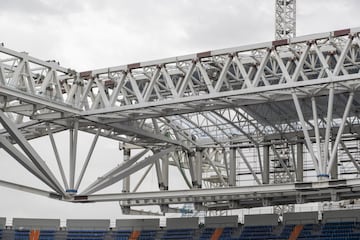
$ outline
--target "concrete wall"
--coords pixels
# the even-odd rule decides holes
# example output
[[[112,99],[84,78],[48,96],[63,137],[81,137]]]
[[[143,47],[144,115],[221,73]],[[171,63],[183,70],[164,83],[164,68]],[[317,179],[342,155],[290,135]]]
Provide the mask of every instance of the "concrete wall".
[[[0,229],[4,229],[6,224],[6,218],[0,218]]]
[[[215,227],[213,228],[222,227],[238,227],[238,216],[222,216],[218,217],[205,217],[205,227],[209,227],[210,228]]]
[[[322,222],[324,223],[329,222],[343,222],[360,221],[360,209],[350,209],[348,210],[342,210],[328,211],[324,211],[323,214]]]
[[[117,219],[116,222],[116,229],[121,230],[155,230],[159,229],[160,221],[160,219]]]
[[[58,230],[60,226],[60,220],[58,219],[42,219],[24,218],[14,218],[13,221],[13,229],[31,229],[50,230]]]
[[[166,223],[167,230],[168,229],[198,229],[199,225],[199,219],[195,217],[190,217],[188,218],[167,218]]]
[[[318,223],[318,212],[300,212],[296,213],[284,213],[283,218],[283,223],[286,224],[314,224]]]
[[[247,226],[262,226],[269,225],[274,226],[278,225],[278,215],[276,214],[260,214],[258,215],[245,215],[244,218],[244,225]]]
[[[110,226],[110,220],[106,219],[68,219],[66,222],[67,229],[70,230],[108,230]]]

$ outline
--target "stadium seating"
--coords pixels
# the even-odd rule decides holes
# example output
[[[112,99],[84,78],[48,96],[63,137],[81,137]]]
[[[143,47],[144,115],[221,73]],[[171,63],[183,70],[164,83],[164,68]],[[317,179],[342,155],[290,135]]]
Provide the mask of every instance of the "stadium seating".
[[[277,239],[273,229],[276,227],[270,226],[245,226],[242,231],[239,239],[242,240],[247,240],[266,239]]]
[[[14,239],[17,240],[27,240],[29,239],[30,231],[31,230],[15,230]]]
[[[162,239],[175,240],[193,240],[194,238],[194,230],[192,229],[176,229],[172,230],[170,229],[166,231],[165,232],[162,237]]]
[[[40,231],[39,240],[53,240],[55,239],[55,235],[56,231],[54,230],[42,230]]]
[[[312,239],[333,240],[344,240],[342,239],[356,240],[360,239],[360,222],[331,222],[333,223],[319,224],[309,224],[305,225],[298,239]]]
[[[116,240],[128,240],[128,239],[130,236],[132,232],[131,230],[119,230],[112,234],[113,239]]]
[[[208,240],[216,238],[216,239],[221,240],[227,240],[232,239],[232,235],[235,230],[235,228],[227,227],[223,228],[206,228],[202,231],[199,239],[202,240]]]
[[[54,240],[56,231],[54,230],[41,230],[34,231],[27,229],[18,229],[14,231],[14,239],[17,240],[27,240],[31,239],[48,240]],[[1,240],[1,236],[0,238]]]
[[[72,231],[68,231],[66,239],[69,240],[103,240],[107,232],[108,231],[98,230],[70,230]]]
[[[109,220],[77,220],[67,221],[68,225],[66,228],[54,227],[59,226],[59,221],[47,221],[44,219],[17,219],[13,222],[13,226],[5,226],[5,220],[3,217],[0,229],[0,239],[13,240],[123,240],[156,240],[160,239],[167,240],[256,240],[264,239],[273,240],[360,240],[360,216],[358,211],[336,211],[324,213],[320,222],[317,218],[317,214],[300,214],[292,213],[282,218],[283,222],[278,222],[277,218],[270,214],[265,215],[262,219],[260,215],[245,218],[245,224],[238,224],[235,218],[223,218],[219,217],[205,219],[205,224],[200,225],[196,225],[197,219],[193,218],[186,224],[186,218],[181,219],[181,224],[177,225],[175,219],[170,220],[168,228],[162,228],[158,225],[159,221],[132,220],[127,223],[124,221],[117,221],[117,228],[109,228]]]
[[[140,237],[139,235],[138,240],[155,240],[155,237],[157,233],[157,231],[153,230],[143,230],[142,232],[141,230]]]
[[[135,231],[127,230],[118,230],[120,231],[116,231],[112,234],[111,235],[113,240],[126,240],[130,239],[145,240],[154,240],[157,233],[157,231],[153,230],[146,230],[140,231],[138,235],[135,238],[133,232]]]
[[[199,239],[202,240],[206,240],[210,239],[215,230],[215,228],[205,228],[202,232]]]

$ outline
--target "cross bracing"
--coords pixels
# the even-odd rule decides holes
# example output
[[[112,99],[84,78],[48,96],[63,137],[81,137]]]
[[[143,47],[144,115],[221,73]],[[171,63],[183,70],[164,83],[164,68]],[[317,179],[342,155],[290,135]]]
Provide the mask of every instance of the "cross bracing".
[[[142,194],[134,194],[152,169],[156,172],[158,183],[151,199],[139,205],[158,205],[167,191],[171,195],[172,189],[169,170],[179,171],[186,186],[185,194],[194,194],[188,189],[197,189],[196,202],[206,209],[244,207],[237,198],[225,196],[202,201],[202,192],[215,196],[221,193],[219,188],[234,191],[241,187],[266,185],[264,192],[271,191],[280,185],[273,175],[281,166],[282,176],[293,182],[327,181],[331,179],[345,179],[357,177],[360,168],[358,160],[359,119],[358,106],[360,80],[359,29],[347,29],[336,31],[240,47],[205,52],[172,58],[80,72],[62,67],[56,62],[41,60],[0,46],[0,120],[3,128],[0,132],[0,146],[13,158],[50,188],[49,196],[68,201],[120,201],[123,207],[133,207]],[[135,148],[120,165],[94,179],[87,185],[83,182],[99,137],[108,138],[121,143],[124,153]],[[56,157],[58,169],[51,169],[29,142],[33,139],[46,136],[50,138],[50,147]],[[79,140],[79,132],[91,133],[94,137],[82,166],[78,170],[77,148],[84,148]],[[69,153],[66,159],[59,154],[59,146],[52,136],[63,131],[69,131]],[[111,195],[97,195],[100,191],[120,182],[124,182],[122,192]],[[44,195],[43,190],[3,181],[2,185]],[[253,206],[279,203],[265,197],[265,192]],[[352,197],[349,189],[345,193],[335,192],[329,198],[334,199]],[[176,204],[196,201],[190,196],[184,200],[168,202],[159,205]],[[135,201],[125,205],[124,193]],[[133,179],[134,173],[142,173],[141,179]],[[294,190],[291,203],[301,191]],[[329,199],[325,193],[318,201]],[[351,190],[356,198],[357,191],[355,187]],[[280,194],[274,194],[270,198],[277,198]],[[314,201],[309,197],[302,201]],[[69,165],[68,172],[63,166]]]
[[[275,39],[287,39],[295,37],[296,33],[296,0],[276,0],[275,3]]]

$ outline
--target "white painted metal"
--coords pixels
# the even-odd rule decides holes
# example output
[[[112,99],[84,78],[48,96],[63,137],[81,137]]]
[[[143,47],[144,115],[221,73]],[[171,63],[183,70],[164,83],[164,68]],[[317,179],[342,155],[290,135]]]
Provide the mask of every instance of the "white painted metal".
[[[100,134],[100,130],[99,128],[93,140],[88,153],[85,160],[79,176],[75,186],[76,191],[79,187],[83,178],[89,163],[94,150]]]
[[[275,39],[285,39],[294,38],[296,35],[296,0],[275,0]]]
[[[53,136],[51,128],[49,126],[48,131],[48,133],[51,143],[54,153],[58,166],[60,172],[65,188],[65,189],[69,189],[69,185],[65,175],[65,173],[61,159],[56,145],[55,140]]]
[[[327,173],[330,174],[331,169],[333,166],[335,162],[337,154],[337,150],[339,142],[341,141],[341,137],[345,126],[346,124],[346,120],[348,116],[350,109],[351,108],[354,96],[354,94],[355,93],[351,92],[348,99],[342,119],[334,144],[333,148],[331,152],[330,159],[327,168]]]
[[[128,207],[139,205],[166,204],[193,202],[209,209],[217,209],[247,206],[259,206],[264,202],[277,205],[281,202],[283,185],[272,185],[271,173],[275,171],[270,162],[268,149],[286,142],[292,150],[292,159],[294,168],[283,168],[286,175],[297,177],[293,180],[309,182],[315,181],[309,175],[322,177],[328,174],[335,161],[335,150],[339,144],[358,141],[360,130],[360,119],[357,113],[360,81],[360,70],[359,29],[344,29],[344,30],[246,46],[213,51],[148,62],[95,70],[80,73],[0,46],[0,103],[1,115],[0,146],[29,171],[57,193],[61,198],[82,201],[121,201],[122,205]],[[105,137],[130,148],[144,149],[140,153],[96,179],[89,185],[81,184],[97,140],[101,137]],[[43,162],[36,149],[28,143],[32,139],[49,135],[64,187]],[[143,171],[133,193],[126,186],[127,194],[99,195],[93,194],[139,171]],[[76,150],[84,146],[77,140],[78,130],[95,135],[87,156],[76,183],[75,181]],[[64,130],[74,131],[69,140],[71,148],[68,161],[71,165],[68,173],[63,169],[66,159],[60,158],[53,135]],[[150,169],[157,164],[160,189],[149,193],[138,192]],[[194,190],[184,189],[182,197],[166,190],[176,181],[171,171],[178,169],[187,186]],[[255,193],[245,194],[237,189],[259,187],[247,183],[254,179],[257,184],[270,185],[255,199]],[[356,159],[350,157],[353,164],[339,175],[340,179],[354,177],[358,170]],[[309,196],[304,196],[305,201],[327,200],[329,191],[324,189],[319,190],[321,196],[317,198],[309,192]],[[358,196],[357,191],[337,189],[339,196],[344,199]],[[297,190],[286,189],[291,197],[283,203],[293,203],[299,198]],[[332,152],[328,154],[329,142],[338,131]],[[275,191],[273,200],[267,202],[266,194]],[[2,184],[17,189],[32,190],[6,183]],[[64,190],[78,190],[72,198]],[[19,143],[24,153],[13,147],[14,143]],[[288,6],[296,1],[277,1]],[[336,154],[349,156],[349,149]],[[145,158],[149,150],[156,153],[151,157]],[[236,158],[235,149],[239,149],[241,158]],[[232,195],[217,196],[228,191]],[[220,190],[211,186],[222,186]],[[306,149],[299,147],[306,143]],[[236,181],[243,178],[250,181]],[[263,146],[264,154],[259,151]],[[143,201],[144,195],[149,201]],[[239,199],[242,204],[235,204]]]

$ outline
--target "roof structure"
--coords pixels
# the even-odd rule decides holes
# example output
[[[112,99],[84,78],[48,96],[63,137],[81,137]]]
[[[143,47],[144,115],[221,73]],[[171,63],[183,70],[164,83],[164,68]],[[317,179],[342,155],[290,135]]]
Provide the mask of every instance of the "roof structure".
[[[359,140],[360,28],[355,28],[273,41],[264,43],[205,52],[147,62],[143,62],[82,72],[62,67],[56,62],[43,61],[23,53],[0,46],[0,122],[3,128],[0,132],[0,146],[27,170],[48,186],[47,190],[0,180],[1,185],[69,202],[120,201],[124,213],[130,213],[133,206],[144,205],[159,205],[164,212],[171,211],[173,204],[194,203],[197,209],[214,210],[357,198],[359,194]],[[83,186],[82,181],[99,137],[108,138],[120,143],[124,154],[123,163],[93,180],[88,186]],[[59,175],[55,174],[29,141],[46,136],[50,138],[49,149],[53,150],[58,166]],[[81,169],[76,169],[78,162],[76,155],[77,149],[84,148],[78,138],[80,131],[95,135]],[[61,158],[53,135],[64,130],[69,132],[69,159]],[[152,168],[157,172],[157,191],[147,192],[136,192]],[[179,191],[173,190],[170,168],[179,171],[188,188]],[[122,191],[106,194],[100,192],[119,181],[124,182]],[[130,177],[139,172],[143,174],[139,180]],[[70,164],[69,172],[64,171],[63,164]],[[296,1],[282,1],[290,4]]]

